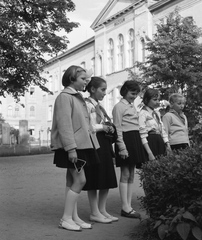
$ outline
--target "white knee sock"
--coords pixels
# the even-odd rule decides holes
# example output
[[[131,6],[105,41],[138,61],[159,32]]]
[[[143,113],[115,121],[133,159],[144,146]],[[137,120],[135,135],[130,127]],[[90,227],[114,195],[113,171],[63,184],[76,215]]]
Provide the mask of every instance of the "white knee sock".
[[[132,207],[131,205],[133,193],[133,187],[134,187],[133,183],[128,183],[127,199],[128,205],[131,209]]]
[[[123,211],[124,209],[128,209],[129,208],[128,203],[127,195],[128,191],[128,183],[126,183],[120,182],[119,185],[120,198],[121,198],[122,207]]]
[[[75,192],[70,189],[69,190],[66,195],[65,204],[64,212],[63,217],[64,220],[72,219],[73,215],[73,213],[76,203],[78,199],[79,194]]]

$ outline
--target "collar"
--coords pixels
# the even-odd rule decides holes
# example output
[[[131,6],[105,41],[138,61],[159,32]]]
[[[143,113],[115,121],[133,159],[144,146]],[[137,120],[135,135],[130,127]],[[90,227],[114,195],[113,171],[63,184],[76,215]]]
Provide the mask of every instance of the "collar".
[[[185,114],[183,112],[179,113],[175,110],[172,108],[170,108],[169,112],[176,114],[180,116],[183,116]]]
[[[128,105],[133,105],[127,101],[127,100],[123,98],[120,100],[123,104]]]
[[[94,99],[90,97],[89,98],[90,102],[95,106],[96,106],[100,103],[98,102]]]
[[[78,90],[77,92],[74,88],[67,86],[69,87],[67,87],[61,91],[69,94],[78,94]]]
[[[74,89],[74,88],[68,86],[69,87],[65,87],[67,88],[63,89],[61,93],[66,93],[72,95],[73,95],[78,98],[83,99],[81,100],[85,101],[82,94]]]
[[[156,110],[152,109],[149,107],[145,105],[146,106],[144,106],[147,111],[152,114],[154,110],[155,111]]]

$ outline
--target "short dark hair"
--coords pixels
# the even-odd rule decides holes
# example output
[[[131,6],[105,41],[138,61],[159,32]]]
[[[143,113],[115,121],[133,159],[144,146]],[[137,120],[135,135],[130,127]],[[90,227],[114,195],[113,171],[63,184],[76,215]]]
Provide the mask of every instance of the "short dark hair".
[[[91,88],[94,87],[96,89],[100,87],[102,83],[106,83],[106,82],[103,78],[99,77],[94,77],[96,76],[92,77],[91,78],[91,79],[87,86],[86,85],[86,89],[90,94],[91,92]]]
[[[136,81],[132,80],[128,80],[126,81],[125,81],[120,90],[120,95],[124,97],[125,97],[129,90],[130,91],[136,91],[138,93],[140,92],[140,88],[138,83]]]
[[[145,91],[143,98],[143,103],[146,105],[148,105],[149,102],[152,98],[160,96],[159,95],[159,91],[157,89],[149,88]]]
[[[71,67],[70,65],[70,67],[66,69],[65,73],[63,74],[62,81],[62,85],[65,87],[69,86],[72,82],[76,81],[77,77],[79,76],[81,72],[86,72],[86,70],[79,66],[72,65]]]

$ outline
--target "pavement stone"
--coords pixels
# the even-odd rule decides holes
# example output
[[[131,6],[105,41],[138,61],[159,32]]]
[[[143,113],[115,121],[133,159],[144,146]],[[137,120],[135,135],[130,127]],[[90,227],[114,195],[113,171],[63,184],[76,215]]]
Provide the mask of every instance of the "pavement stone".
[[[121,207],[118,188],[109,191],[107,206],[108,212],[115,216],[119,217],[119,221],[109,224],[93,223],[93,229],[80,232],[75,232],[59,229],[58,224],[63,212],[65,188],[65,180],[66,170],[57,168],[53,164],[53,154],[47,154],[43,155],[28,156],[12,157],[0,157],[0,240],[88,240],[127,240],[131,239],[135,240],[131,235],[140,222],[138,219],[125,218],[120,216]],[[78,211],[81,218],[89,223],[90,210],[86,191],[82,191],[78,203]],[[144,194],[140,184],[138,175],[136,173],[135,177],[133,203],[132,204],[135,209],[140,212],[144,219],[146,216],[145,212],[141,209],[137,198]],[[116,167],[117,179],[119,179],[119,168]]]

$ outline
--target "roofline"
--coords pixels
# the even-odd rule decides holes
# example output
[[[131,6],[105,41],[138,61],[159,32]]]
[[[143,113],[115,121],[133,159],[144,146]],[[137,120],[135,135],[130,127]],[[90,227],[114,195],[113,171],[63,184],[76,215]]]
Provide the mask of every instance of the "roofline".
[[[156,10],[159,8],[160,8],[170,2],[172,2],[174,1],[172,0],[161,0],[156,3],[148,7],[150,8],[148,8],[151,12]],[[174,0],[175,2],[177,0]]]
[[[54,62],[59,60],[69,54],[85,46],[86,45],[87,45],[95,41],[95,37],[94,36],[82,42],[74,47],[72,47],[72,48],[57,56],[52,58],[45,63],[45,66],[50,64]]]
[[[103,24],[107,23],[113,20],[119,16],[124,14],[134,8],[134,6],[135,6],[141,3],[141,2],[145,2],[145,0],[140,0],[138,1],[137,1],[133,3],[127,7],[113,15],[109,18],[101,22],[95,27],[96,23],[101,18],[103,14],[102,15],[100,14],[104,11],[101,12],[97,18],[93,23],[91,26],[91,27],[93,30],[102,25]],[[106,9],[107,8],[111,5],[106,5]],[[106,11],[105,7],[103,10],[105,9]]]
[[[100,13],[93,22],[90,27],[91,28],[93,29],[96,23],[96,22],[100,21],[99,20],[110,6],[112,5],[113,2],[114,4],[114,0],[109,0],[103,9],[102,9]]]

